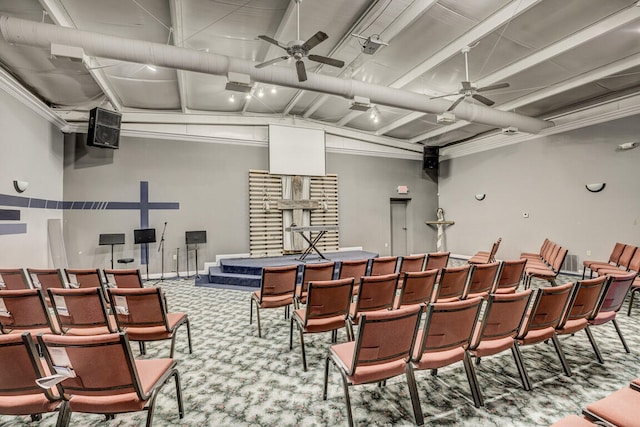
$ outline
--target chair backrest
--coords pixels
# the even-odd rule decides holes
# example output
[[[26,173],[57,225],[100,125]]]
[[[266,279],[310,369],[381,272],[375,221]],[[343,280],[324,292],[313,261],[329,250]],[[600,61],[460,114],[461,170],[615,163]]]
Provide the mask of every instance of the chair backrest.
[[[635,272],[623,275],[618,275],[611,277],[604,296],[595,314],[603,312],[617,312],[622,305],[633,283],[637,276]]]
[[[544,249],[541,253],[541,257],[546,261],[549,262],[549,261],[554,255],[554,251],[556,254],[559,249],[559,246],[551,240],[547,240],[545,247],[544,245]]]
[[[382,275],[392,274],[396,272],[396,268],[398,257],[396,256],[390,256],[386,257],[371,258],[371,266],[369,275],[373,276]]]
[[[495,260],[495,256],[499,248],[502,238],[500,236],[493,244],[491,250],[489,254],[488,262],[494,262]]]
[[[539,252],[540,256],[543,256],[547,251],[550,246],[550,245],[554,244],[547,238],[545,238]]]
[[[614,245],[614,247],[609,258],[609,262],[617,265],[620,257],[626,245],[624,243],[618,242]]]
[[[340,316],[344,316],[345,323],[348,315],[351,302],[352,290],[354,282],[353,278],[341,279],[323,281],[313,281],[309,283],[307,303],[305,313],[304,326],[306,326],[309,320]]]
[[[369,366],[404,359],[409,360],[416,337],[423,307],[419,306],[408,306],[397,310],[366,313],[362,315],[355,342],[354,356],[348,374],[352,375],[359,366]]]
[[[555,273],[559,273],[563,263],[568,253],[567,249],[561,247],[557,253],[556,256],[551,264],[552,269]]]
[[[298,295],[302,295],[307,292],[307,286],[310,281],[329,281],[333,279],[335,264],[332,260],[332,262],[313,264],[309,263],[304,265],[303,268],[302,282],[301,286],[297,289]]]
[[[52,288],[66,288],[67,286],[61,271],[58,269],[34,269],[28,268],[27,271],[35,288],[39,288],[46,292],[47,289]]]
[[[395,293],[399,276],[396,272],[393,274],[374,276],[363,276],[360,283],[358,296],[356,302],[356,312],[371,311],[375,310],[392,309],[394,303]]]
[[[148,288],[111,288],[107,290],[109,298],[119,329],[131,327],[163,326],[168,332],[169,328],[163,294],[161,288],[153,287]]]
[[[362,259],[360,260],[345,260],[340,263],[338,278],[341,279],[353,277],[356,285],[360,283],[361,276],[365,276],[369,260],[367,259]]]
[[[47,289],[60,329],[65,332],[72,328],[93,328],[105,326],[111,332],[115,332],[110,323],[106,303],[105,296],[101,287],[95,287],[91,288],[67,289],[51,288]]]
[[[31,329],[48,328],[52,333],[56,333],[58,329],[53,326],[44,297],[43,292],[39,289],[24,289],[20,290],[0,290],[0,331],[7,333],[12,330]]]
[[[64,269],[67,280],[71,287],[80,288],[85,288],[102,287],[103,283],[99,269],[68,269]]]
[[[265,296],[280,296],[289,294],[293,297],[297,283],[298,271],[298,265],[288,265],[290,266],[268,267],[263,268],[262,275],[260,298],[261,298],[260,303],[262,303],[262,298]]]
[[[402,278],[406,272],[418,272],[423,271],[424,263],[425,265],[426,254],[419,254],[415,255],[405,256],[401,258],[399,266],[398,271]]]
[[[418,346],[413,353],[413,361],[419,361],[424,353],[443,351],[461,347],[467,347],[470,343],[475,326],[479,319],[483,298],[477,297],[468,300],[440,303],[432,303],[427,306],[424,328],[419,333],[423,334],[422,339],[417,341]]]
[[[140,383],[133,355],[126,334],[122,333],[99,335],[81,336],[39,335],[38,341],[43,349],[45,359],[53,372],[54,368],[72,370],[75,376],[63,380],[60,384],[65,394],[71,394],[75,396],[91,396],[95,399],[100,396],[110,396],[128,393],[136,392],[139,399],[146,400]]]
[[[627,268],[629,267],[629,264],[633,256],[637,249],[637,247],[632,245],[626,245],[624,249],[617,262],[617,263],[620,267]]]
[[[23,269],[19,268],[17,269],[0,269],[0,289],[13,290],[24,289],[28,289],[31,287],[28,279]]]
[[[472,270],[470,265],[463,265],[465,266],[451,267],[445,267],[442,271],[439,283],[439,299],[452,298],[462,298],[466,291],[469,275]]]
[[[628,270],[633,272],[640,273],[640,250],[636,250],[632,258],[629,263]]]
[[[575,283],[567,283],[563,285],[552,287],[547,287],[538,289],[534,297],[534,302],[531,308],[527,314],[526,324],[521,329],[520,337],[524,337],[530,330],[538,330],[548,328],[556,328],[559,324],[563,316],[568,308],[577,286]]]
[[[528,260],[525,257],[518,260],[510,260],[502,261],[501,271],[497,282],[496,289],[502,288],[517,287],[521,281],[525,270],[526,265]]]
[[[464,298],[471,294],[475,296],[477,294],[483,294],[488,295],[493,289],[495,285],[500,266],[500,262],[491,262],[493,263],[477,264],[472,267],[473,271],[470,275],[469,283]]]
[[[430,302],[432,298],[437,299],[437,295],[433,296],[436,285],[436,281],[438,273],[438,269],[415,272],[405,272],[403,278],[403,287],[401,288],[399,301],[397,307],[408,305],[424,303]]]
[[[441,270],[447,266],[448,260],[451,252],[435,252],[433,253],[428,253],[427,256],[425,265],[424,270],[436,269]]]
[[[109,284],[121,288],[142,288],[143,286],[142,280],[139,269],[104,269],[104,275],[106,279]]]
[[[47,375],[43,367],[35,345],[31,336],[28,332],[21,335],[19,334],[0,335],[0,396],[5,397],[12,396],[44,394],[50,402],[61,398],[54,397],[50,390],[43,390],[36,384],[36,380]],[[35,410],[32,412],[36,413],[39,411]]]
[[[595,278],[582,280],[577,282],[577,288],[575,291],[569,307],[559,324],[558,327],[562,328],[568,320],[588,319],[595,315],[600,301],[605,290],[609,280],[607,276],[602,276]]]
[[[552,249],[548,250],[548,255],[544,257],[544,259],[547,263],[548,265],[553,267],[554,264],[556,259],[559,255],[559,254],[562,249],[562,247],[554,243],[552,243],[550,247]]]
[[[472,348],[476,348],[483,340],[493,340],[511,337],[515,338],[524,318],[525,312],[529,304],[532,293],[531,289],[511,294],[494,294],[490,295],[479,330],[474,333],[474,339],[472,344]]]

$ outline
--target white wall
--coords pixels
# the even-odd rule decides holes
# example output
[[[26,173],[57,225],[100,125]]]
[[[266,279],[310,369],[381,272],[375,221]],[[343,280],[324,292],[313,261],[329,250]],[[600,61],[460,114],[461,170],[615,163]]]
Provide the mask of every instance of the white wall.
[[[3,133],[0,143],[0,194],[59,201],[63,199],[63,135],[51,124],[5,92],[0,90],[0,127]],[[8,206],[0,206],[1,209],[20,209],[21,221],[8,221],[4,223],[27,223],[27,234],[0,235],[0,240],[2,259],[0,265],[5,268],[24,267],[50,267],[50,260],[47,236],[47,219],[62,219],[62,211],[55,209],[32,208]],[[19,195],[12,186],[15,179],[28,181],[30,183],[26,192]]]
[[[516,257],[523,251],[537,251],[546,237],[567,248],[570,254],[578,255],[579,263],[584,259],[607,259],[615,243],[619,241],[640,246],[640,149],[619,152],[614,149],[621,143],[640,140],[640,120],[637,116],[570,132],[441,162],[439,185],[439,203],[446,213],[447,219],[457,222],[447,230],[448,249],[455,253],[472,254],[479,250],[489,250],[492,242],[500,235],[503,239],[497,258],[508,259]],[[606,182],[606,188],[601,193],[590,193],[585,188],[586,183]],[[479,202],[473,197],[477,193],[486,193],[486,200]],[[523,218],[524,211],[530,214],[528,219]]]

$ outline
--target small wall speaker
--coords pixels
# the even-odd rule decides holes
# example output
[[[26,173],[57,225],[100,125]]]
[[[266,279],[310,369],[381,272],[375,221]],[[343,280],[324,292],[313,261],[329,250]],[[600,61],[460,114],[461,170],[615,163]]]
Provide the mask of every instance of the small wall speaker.
[[[90,111],[89,126],[88,125],[87,145],[97,147],[119,149],[119,142],[121,119],[121,114],[111,111],[96,107]]]
[[[439,163],[439,147],[435,146],[424,146],[423,164],[423,168],[425,171],[438,169]]]

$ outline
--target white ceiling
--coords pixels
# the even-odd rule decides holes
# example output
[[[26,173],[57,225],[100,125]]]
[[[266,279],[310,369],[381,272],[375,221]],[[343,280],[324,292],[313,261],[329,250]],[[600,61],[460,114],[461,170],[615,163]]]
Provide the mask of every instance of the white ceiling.
[[[640,6],[633,0],[303,0],[300,9],[300,36],[304,41],[320,29],[330,37],[312,50],[313,54],[333,57],[346,62],[342,70],[304,59],[308,74],[315,73],[404,90],[432,97],[457,92],[466,76],[461,48],[471,46],[469,57],[470,80],[478,87],[507,82],[511,87],[482,93],[497,103],[492,108],[555,121],[572,113],[640,94]],[[369,114],[350,110],[351,99],[294,88],[255,83],[249,99],[225,90],[226,77],[89,56],[82,62],[52,56],[49,49],[8,43],[0,37],[0,66],[65,121],[86,120],[88,110],[98,105],[123,112],[123,122],[148,122],[191,123],[195,121],[222,123],[220,116],[268,121],[293,116],[336,129],[356,131],[366,140],[405,147],[410,144],[421,150],[421,144],[444,146],[463,141],[481,140],[501,130],[492,126],[462,121],[452,124],[437,124],[436,115],[377,104],[377,122]],[[257,38],[262,33],[285,43],[296,39],[296,5],[292,0],[0,0],[0,14],[35,21],[261,62],[283,55],[284,51]],[[362,53],[361,42],[350,34],[377,35],[388,44],[372,55]],[[285,61],[269,67],[294,69],[294,62]],[[154,113],[161,113],[162,120],[152,118]],[[443,98],[452,103],[458,96]]]

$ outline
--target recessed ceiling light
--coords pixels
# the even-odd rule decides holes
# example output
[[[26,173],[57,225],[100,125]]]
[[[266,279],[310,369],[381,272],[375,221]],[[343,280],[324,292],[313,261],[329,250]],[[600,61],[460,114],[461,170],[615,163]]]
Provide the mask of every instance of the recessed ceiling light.
[[[153,72],[156,72],[157,70],[157,68],[153,65],[148,64],[147,63],[146,68],[149,70]]]

